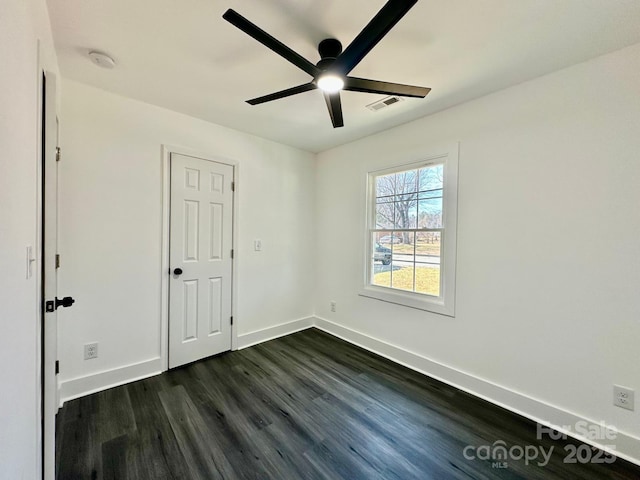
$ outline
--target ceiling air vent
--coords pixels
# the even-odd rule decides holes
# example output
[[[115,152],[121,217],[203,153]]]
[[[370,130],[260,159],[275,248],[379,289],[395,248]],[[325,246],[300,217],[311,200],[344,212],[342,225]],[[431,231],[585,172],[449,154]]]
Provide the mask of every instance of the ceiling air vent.
[[[395,104],[403,100],[400,96],[390,96],[381,100],[368,105],[367,104],[367,108],[373,111],[377,111]]]

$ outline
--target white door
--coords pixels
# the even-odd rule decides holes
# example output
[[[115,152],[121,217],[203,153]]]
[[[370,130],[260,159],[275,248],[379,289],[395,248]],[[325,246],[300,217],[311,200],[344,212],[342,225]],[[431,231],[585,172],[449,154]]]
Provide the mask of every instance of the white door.
[[[44,140],[43,145],[42,174],[44,179],[42,197],[42,249],[43,305],[42,313],[43,361],[43,461],[44,479],[54,479],[55,469],[55,418],[58,408],[58,388],[56,375],[57,341],[57,316],[56,312],[57,280],[56,265],[57,243],[57,167],[58,127],[56,107],[56,77],[48,72],[43,78],[44,85],[43,92],[42,133]]]
[[[172,368],[231,349],[231,300],[232,260],[233,166],[188,156],[171,153],[170,239],[169,324],[169,367]]]

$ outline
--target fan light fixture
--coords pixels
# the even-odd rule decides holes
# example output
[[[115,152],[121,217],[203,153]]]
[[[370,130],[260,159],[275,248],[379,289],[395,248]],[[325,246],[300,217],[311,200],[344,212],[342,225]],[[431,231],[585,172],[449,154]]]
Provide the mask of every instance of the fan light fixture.
[[[335,93],[343,89],[344,85],[344,80],[340,77],[334,74],[324,74],[319,78],[317,82],[317,86],[322,90],[328,93]]]
[[[348,91],[407,97],[423,98],[429,93],[430,88],[374,80],[349,76],[349,74],[419,0],[387,0],[382,8],[344,50],[340,41],[334,38],[326,38],[319,42],[318,47],[319,61],[315,64],[308,60],[232,9],[228,9],[223,15],[224,19],[257,41],[312,77],[311,81],[276,92],[247,100],[249,105],[256,105],[284,98],[317,89],[322,90],[333,128],[344,127],[341,98],[341,91]]]

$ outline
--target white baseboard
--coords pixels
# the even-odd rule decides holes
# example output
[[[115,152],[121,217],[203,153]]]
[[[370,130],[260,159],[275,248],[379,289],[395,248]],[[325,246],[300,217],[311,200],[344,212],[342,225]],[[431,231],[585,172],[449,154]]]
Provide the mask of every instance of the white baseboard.
[[[300,319],[259,330],[244,334],[238,336],[238,349],[246,348],[270,340],[303,330],[312,327],[314,324],[315,317],[306,317]]]
[[[238,336],[238,350],[299,331],[314,327],[388,359],[523,416],[543,425],[551,427],[580,441],[605,449],[604,445],[562,427],[563,425],[574,426],[578,424],[585,424],[594,428],[600,427],[601,423],[583,417],[579,415],[446,365],[319,317],[307,317]],[[60,403],[134,381],[160,374],[164,369],[160,357],[142,362],[63,381],[60,385]],[[615,455],[636,464],[640,465],[640,439],[630,434],[618,431],[616,439],[608,442],[615,445]]]
[[[314,326],[332,335],[414,370],[523,416],[543,425],[551,427],[580,441],[609,451],[601,444],[562,427],[564,425],[572,426],[579,425],[596,428],[602,424],[515,391],[432,360],[418,354],[406,350],[319,317],[315,317]],[[615,444],[615,451],[610,452],[617,456],[640,466],[640,438],[618,431],[616,439],[605,442]]]
[[[141,362],[62,381],[59,386],[60,398],[60,407],[67,401],[111,388],[159,374],[166,370],[161,358],[159,357]],[[315,317],[306,317],[238,336],[238,349],[244,348],[312,327]]]
[[[145,361],[92,374],[63,381],[60,385],[60,407],[67,401],[94,393],[159,374],[163,372],[161,358],[159,357]]]

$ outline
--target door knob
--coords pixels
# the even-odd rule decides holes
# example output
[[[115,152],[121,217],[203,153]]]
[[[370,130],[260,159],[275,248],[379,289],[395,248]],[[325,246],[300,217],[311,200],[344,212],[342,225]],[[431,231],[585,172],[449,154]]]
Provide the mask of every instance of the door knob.
[[[60,307],[65,307],[63,308],[71,307],[75,303],[75,299],[69,296],[61,299],[56,297],[55,300],[45,301],[45,312],[53,312]]]
[[[55,304],[56,308],[60,307],[61,306],[65,308],[72,306],[75,302],[75,301],[76,300],[69,296],[68,296],[61,299],[56,298],[55,300]]]
[[[174,275],[178,275],[178,276],[182,274],[183,272],[184,271],[180,268],[175,268],[173,271]]]

